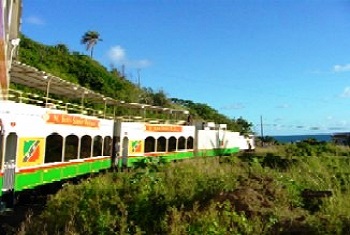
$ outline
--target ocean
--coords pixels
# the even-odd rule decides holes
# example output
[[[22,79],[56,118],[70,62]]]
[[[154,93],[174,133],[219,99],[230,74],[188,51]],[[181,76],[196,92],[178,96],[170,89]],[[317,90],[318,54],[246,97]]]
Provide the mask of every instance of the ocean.
[[[308,139],[312,138],[318,140],[316,141],[321,141],[330,142],[332,139],[332,135],[330,134],[320,134],[316,135],[294,135],[276,136],[270,136],[274,138],[279,142],[282,143],[286,143],[302,141]]]

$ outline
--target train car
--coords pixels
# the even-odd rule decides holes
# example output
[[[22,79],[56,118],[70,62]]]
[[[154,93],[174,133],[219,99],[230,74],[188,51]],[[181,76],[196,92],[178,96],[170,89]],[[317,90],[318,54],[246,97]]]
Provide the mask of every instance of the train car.
[[[121,166],[131,166],[138,162],[139,162],[146,158],[153,161],[157,158],[165,161],[169,161],[189,158],[194,156],[194,148],[195,126],[183,125],[183,122],[179,122],[171,124],[166,121],[163,123],[155,123],[151,120],[150,122],[122,122],[115,124],[119,126],[118,140],[120,140],[120,149],[118,165]]]
[[[216,124],[213,122],[206,123],[198,122],[193,125],[189,125],[186,122],[180,121],[175,124],[171,124],[166,121],[164,123],[130,122],[121,122],[116,124],[119,131],[117,138],[120,146],[118,156],[118,166],[121,167],[125,166],[129,167],[135,164],[146,159],[150,161],[157,161],[161,160],[166,162],[194,157],[204,157],[230,155],[243,150],[254,149],[254,144],[252,136],[247,138],[239,133],[227,130],[227,124]]]
[[[1,192],[6,194],[14,192],[18,193],[39,186],[55,182],[59,182],[111,168],[131,167],[140,162],[147,161],[171,161],[195,157],[230,155],[239,151],[249,149],[253,146],[252,138],[247,138],[236,132],[227,130],[227,124],[221,124],[197,122],[191,123],[184,120],[184,115],[189,115],[187,110],[175,110],[132,103],[128,104],[93,92],[76,84],[72,84],[57,77],[48,78],[41,72],[32,67],[16,62],[12,68],[11,77],[12,82],[38,89],[46,90],[46,97],[36,93],[25,93],[21,91],[10,90],[7,100],[0,101],[0,123],[1,128],[0,145],[1,175],[0,182]],[[131,109],[142,108],[142,116],[118,116],[106,113],[106,104],[113,105],[115,110],[118,106]],[[66,103],[49,97],[49,85],[53,85],[52,92],[57,95],[75,98],[81,94],[81,104]],[[89,98],[98,102],[105,102],[104,111],[84,107],[84,100]],[[162,119],[148,118],[146,109],[168,112],[167,118]]]
[[[7,93],[9,86],[10,82],[10,78],[9,73],[11,65],[12,58],[16,56],[16,49],[19,43],[19,27],[21,19],[22,4],[22,0],[12,1],[0,0],[0,60],[0,101],[6,100]],[[0,160],[2,155],[2,144],[3,134],[4,130],[3,125],[0,120]],[[2,170],[0,170],[0,188],[3,188],[4,174]],[[2,190],[0,190],[0,197],[2,194]]]
[[[116,167],[131,167],[140,162],[146,161],[171,161],[196,157],[201,157],[229,155],[248,148],[250,140],[236,132],[228,130],[226,124],[204,123],[197,123],[193,125],[181,120],[157,120],[135,117],[125,120],[118,117],[104,118],[84,114],[83,107],[79,107],[80,113],[72,113],[67,109],[60,109],[55,105],[47,105],[42,102],[48,98],[36,96],[36,99],[27,99],[23,96],[13,100],[0,101],[0,122],[1,126],[0,145],[1,175],[0,182],[1,192],[5,194],[15,192],[17,193],[50,183],[63,181],[85,175]],[[117,160],[114,155],[117,150]],[[57,104],[63,103],[57,100]]]
[[[240,147],[240,143],[239,141],[241,137],[238,132],[234,132],[227,130],[227,124],[216,124],[213,122],[208,123],[204,123],[202,128],[197,127],[198,131],[197,136],[197,142],[198,154],[201,156],[218,156],[227,155],[239,152]]]
[[[37,96],[36,100],[32,99],[23,103],[24,97],[16,97],[19,102],[8,100],[0,102],[1,143],[0,148],[1,156],[1,172],[2,178],[0,184],[3,192],[12,191],[18,192],[41,185],[107,169],[117,164],[118,167],[129,167],[146,159],[154,160],[156,158],[166,161],[170,161],[189,158],[197,156],[211,156],[228,155],[248,148],[247,139],[238,133],[227,130],[226,124],[204,123],[198,123],[191,125],[181,120],[156,120],[134,117],[130,119],[119,119],[115,117],[111,119],[103,118],[77,113],[70,113],[68,109],[60,109],[51,103],[47,105]],[[117,152],[117,163],[113,158],[116,144],[120,146]],[[46,96],[41,99],[47,100]]]
[[[221,124],[185,121],[189,111],[157,107],[144,104],[130,104],[110,98],[27,65],[15,60],[17,47],[19,43],[18,33],[21,7],[21,0],[13,1],[0,0],[0,10],[5,20],[0,17],[0,148],[0,203],[4,196],[11,195],[55,182],[62,182],[66,180],[112,168],[131,167],[140,162],[147,161],[172,161],[196,157],[227,155],[248,149],[254,148],[253,138],[247,138],[236,132],[228,130],[226,124]],[[120,106],[133,109],[140,109],[141,116],[117,117],[115,110]],[[147,118],[147,110],[167,113],[163,119]],[[10,83],[32,88],[31,93],[10,89]],[[101,111],[86,107],[85,102],[96,103],[105,108]],[[72,104],[55,99],[59,96],[72,101]],[[49,95],[56,95],[54,99]],[[108,114],[108,110],[113,112]]]
[[[42,107],[34,105],[9,101],[0,101],[1,139],[0,151],[2,154],[1,168],[2,180],[0,184],[3,192],[12,191],[19,192],[26,189],[30,189],[40,185],[75,177],[81,175],[99,171],[110,167],[110,161],[113,132],[113,120],[102,119],[85,115],[77,114],[70,114],[65,111]]]

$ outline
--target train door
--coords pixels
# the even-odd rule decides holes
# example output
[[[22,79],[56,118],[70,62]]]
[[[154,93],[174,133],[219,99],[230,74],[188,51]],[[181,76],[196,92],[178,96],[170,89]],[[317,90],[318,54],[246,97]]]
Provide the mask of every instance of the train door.
[[[7,191],[12,190],[14,189],[15,177],[16,159],[17,141],[18,137],[15,133],[11,133],[7,136],[6,140],[6,144],[4,158],[4,164],[3,187],[3,191]]]
[[[128,151],[129,141],[128,137],[124,137],[123,139],[122,148],[122,165],[126,167],[127,167],[128,157]]]

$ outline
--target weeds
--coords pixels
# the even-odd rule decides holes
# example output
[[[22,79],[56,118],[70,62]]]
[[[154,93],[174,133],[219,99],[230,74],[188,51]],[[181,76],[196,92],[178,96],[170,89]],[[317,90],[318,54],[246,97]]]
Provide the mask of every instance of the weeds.
[[[175,163],[163,163],[143,162],[140,167],[129,172],[110,173],[98,178],[89,179],[78,185],[68,185],[50,199],[44,212],[39,216],[34,217],[30,215],[17,234],[220,234],[289,234],[293,233],[316,234],[346,234],[350,227],[350,203],[348,199],[350,195],[350,161],[345,155],[345,150],[330,146],[319,146],[313,142],[310,146],[296,145],[278,146],[271,151],[259,150],[255,153],[244,154],[239,156],[208,158],[196,158]],[[317,190],[331,190],[333,195],[310,202],[303,200],[302,193],[304,189]],[[311,156],[322,151],[332,151],[335,157],[319,156]],[[307,153],[296,157],[294,153]]]

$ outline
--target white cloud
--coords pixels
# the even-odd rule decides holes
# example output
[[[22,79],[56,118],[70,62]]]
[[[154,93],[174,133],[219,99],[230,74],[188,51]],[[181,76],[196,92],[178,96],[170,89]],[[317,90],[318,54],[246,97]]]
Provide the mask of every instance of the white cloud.
[[[335,120],[337,121],[333,121],[332,126],[329,126],[328,129],[334,131],[344,130],[348,129],[349,122],[345,120]]]
[[[328,130],[334,131],[345,130],[345,128],[343,127],[329,127]]]
[[[341,95],[339,95],[343,98],[350,98],[350,87],[345,87],[345,88]]]
[[[343,130],[348,129],[349,123],[347,120],[334,120],[334,119],[333,117],[332,124],[331,126],[328,126],[328,130],[334,130],[332,131]]]
[[[43,20],[40,18],[36,16],[31,16],[26,18],[25,17],[25,21],[30,24],[35,25],[43,25],[45,24],[44,20]]]
[[[347,126],[348,124],[349,123],[345,120],[340,120],[338,123],[338,125],[343,126]]]
[[[114,46],[109,50],[108,55],[109,59],[113,62],[120,64],[120,63],[124,63],[126,59],[125,52],[125,50],[120,46]]]
[[[113,47],[108,51],[108,56],[111,62],[119,65],[124,65],[128,67],[135,68],[143,68],[148,67],[151,65],[151,61],[147,60],[148,59],[134,60],[129,60],[127,57],[125,49],[118,45]]]
[[[336,72],[346,72],[350,71],[350,64],[347,64],[343,65],[334,65],[333,67],[333,71]]]

